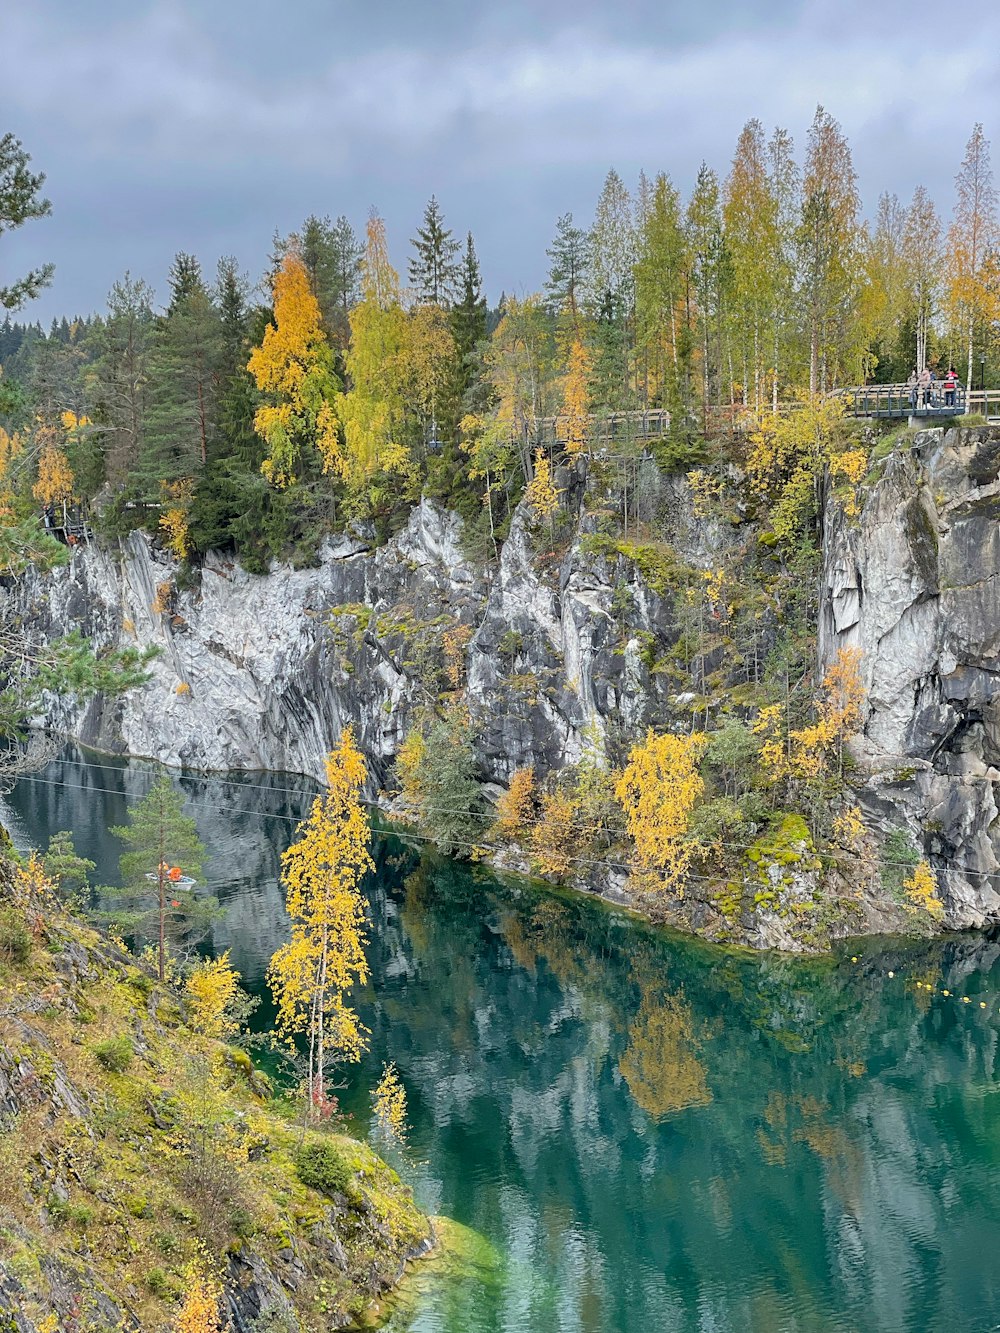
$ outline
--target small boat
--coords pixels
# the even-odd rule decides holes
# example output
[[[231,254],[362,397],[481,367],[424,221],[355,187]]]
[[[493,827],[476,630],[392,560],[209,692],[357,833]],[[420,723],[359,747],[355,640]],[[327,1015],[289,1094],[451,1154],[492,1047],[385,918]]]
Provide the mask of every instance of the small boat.
[[[187,890],[192,888],[197,884],[197,880],[189,876],[183,875],[176,878],[172,878],[168,875],[164,877],[164,883],[168,886],[176,889]],[[154,883],[158,883],[159,875],[155,872],[150,872],[145,875],[146,880]]]

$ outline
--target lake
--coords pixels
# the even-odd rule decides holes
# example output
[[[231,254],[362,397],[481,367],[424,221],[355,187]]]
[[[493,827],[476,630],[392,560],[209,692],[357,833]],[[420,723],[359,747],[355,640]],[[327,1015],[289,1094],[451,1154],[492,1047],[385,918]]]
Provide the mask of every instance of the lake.
[[[371,984],[354,998],[372,1039],[364,1063],[346,1070],[341,1102],[355,1134],[369,1129],[368,1092],[386,1060],[395,1060],[407,1090],[411,1134],[404,1170],[425,1210],[455,1219],[484,1237],[479,1263],[460,1280],[430,1280],[391,1326],[400,1333],[850,1333],[1000,1329],[1000,945],[986,937],[958,936],[941,941],[866,940],[821,960],[736,953],[657,929],[604,904],[433,856],[388,835],[379,835],[369,884]],[[278,862],[315,790],[308,781],[282,774],[177,777],[208,848],[204,880],[227,910],[214,929],[213,949],[229,949],[250,990],[260,993],[268,958],[287,933]],[[152,766],[71,752],[16,787],[1,812],[20,846],[43,844],[58,828],[72,829],[78,851],[98,863],[97,882],[115,883],[119,845],[106,831],[150,785]]]

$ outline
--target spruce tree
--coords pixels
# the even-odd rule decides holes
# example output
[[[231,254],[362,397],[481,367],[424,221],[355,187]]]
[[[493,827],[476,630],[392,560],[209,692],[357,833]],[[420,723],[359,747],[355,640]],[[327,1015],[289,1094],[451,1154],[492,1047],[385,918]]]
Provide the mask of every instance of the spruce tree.
[[[171,264],[168,275],[171,297],[167,314],[173,313],[185,300],[196,292],[205,290],[200,263],[196,256],[183,252],[178,252]]]
[[[451,311],[451,325],[457,353],[457,373],[460,397],[464,398],[472,385],[475,375],[477,349],[487,335],[487,305],[483,295],[480,270],[472,233],[468,232],[465,251],[460,268],[460,297]]]
[[[120,870],[124,886],[121,892],[128,906],[123,918],[129,930],[147,937],[155,930],[159,980],[164,981],[169,947],[188,947],[204,936],[219,907],[215,898],[194,896],[191,886],[182,887],[170,873],[176,868],[189,879],[199,876],[205,848],[198,837],[195,821],[183,812],[183,798],[165,774],[156,778],[148,794],[129,810],[129,824],[110,830],[129,849],[120,856]]]
[[[426,303],[447,306],[453,302],[460,279],[460,266],[456,261],[460,248],[451,231],[444,227],[443,218],[436,198],[432,196],[425,209],[423,226],[418,228],[416,236],[410,241],[415,253],[408,266],[409,280],[415,289],[419,300]]]

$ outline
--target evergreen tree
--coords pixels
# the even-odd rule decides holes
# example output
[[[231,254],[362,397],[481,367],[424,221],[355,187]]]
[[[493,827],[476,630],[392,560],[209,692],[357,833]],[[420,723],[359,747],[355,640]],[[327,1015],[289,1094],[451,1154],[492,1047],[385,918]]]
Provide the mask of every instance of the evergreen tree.
[[[174,788],[168,776],[160,774],[145,797],[129,810],[129,824],[110,831],[128,847],[120,858],[120,870],[124,886],[122,893],[128,907],[124,916],[129,929],[147,937],[154,926],[159,978],[164,981],[169,947],[188,947],[204,936],[218,908],[216,899],[194,896],[192,885],[182,886],[178,878],[180,874],[194,880],[200,872],[204,848],[198,836],[194,820],[183,812],[183,798]]]
[[[107,318],[96,332],[98,355],[87,376],[88,414],[104,429],[107,480],[120,491],[125,487],[142,453],[146,424],[149,366],[155,328],[152,310],[153,291],[143,280],[133,280],[127,272],[123,280],[115,283],[109,296]]]
[[[223,352],[223,329],[220,315],[200,280],[185,294],[176,296],[164,318],[158,322],[152,345],[149,367],[148,406],[142,450],[132,474],[133,488],[143,499],[158,501],[163,487],[194,477],[207,465],[209,444],[216,436],[219,386]]]
[[[200,263],[196,256],[183,252],[177,252],[168,272],[168,281],[170,289],[170,300],[167,311],[168,315],[172,313],[191,296],[198,292],[205,292]]]
[[[235,258],[228,255],[219,260],[213,299],[219,314],[221,337],[221,373],[226,382],[234,375],[245,369],[248,314],[249,281],[241,271]]]
[[[336,220],[331,232],[332,262],[336,274],[334,310],[330,314],[330,333],[340,350],[346,349],[350,335],[349,313],[359,298],[364,250],[364,245],[347,218],[341,214]]]
[[[450,231],[444,227],[443,218],[436,199],[433,195],[425,208],[423,225],[411,241],[414,255],[409,264],[409,279],[420,301],[431,304],[447,306],[453,302],[460,279],[460,266],[456,259],[461,248]]]
[[[478,349],[487,336],[487,305],[483,295],[480,270],[472,233],[468,232],[460,274],[460,298],[451,310],[451,328],[455,340],[460,398],[464,401],[475,379]]]
[[[18,227],[28,220],[49,215],[51,211],[50,201],[38,195],[45,180],[44,174],[31,172],[29,168],[30,158],[19,140],[7,132],[0,139],[0,235]],[[54,268],[50,263],[30,271],[7,286],[0,286],[0,308],[10,311],[18,310],[50,282]]]
[[[433,721],[424,734],[419,728],[410,733],[397,759],[397,770],[402,786],[402,797],[408,815],[445,855],[467,855],[483,836],[484,824],[478,816],[484,809],[481,787],[476,779],[476,760],[469,733],[468,716],[464,709],[454,707],[446,717]]]
[[[544,289],[555,315],[567,313],[574,331],[578,328],[582,295],[587,278],[588,268],[588,233],[574,225],[572,212],[558,217],[555,238],[546,253],[551,262]]]

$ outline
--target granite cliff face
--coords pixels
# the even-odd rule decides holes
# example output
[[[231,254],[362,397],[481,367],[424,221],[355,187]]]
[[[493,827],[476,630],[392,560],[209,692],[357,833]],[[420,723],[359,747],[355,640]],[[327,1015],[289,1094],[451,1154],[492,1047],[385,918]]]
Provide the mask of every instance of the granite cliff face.
[[[835,503],[828,510],[821,595],[820,657],[828,662],[842,645],[861,648],[869,718],[854,747],[859,766],[859,796],[867,821],[884,832],[905,823],[939,874],[950,926],[977,926],[1000,917],[1000,835],[996,786],[1000,776],[1000,430],[985,428],[920,431],[906,447],[891,453],[858,518],[851,521]]]
[[[176,591],[176,564],[144,534],[134,533],[118,547],[78,548],[70,564],[45,578],[29,574],[9,593],[6,611],[48,638],[76,626],[100,648],[131,644],[158,648],[148,684],[122,699],[76,707],[53,699],[45,724],[96,748],[207,770],[269,769],[323,776],[323,759],[347,722],[353,724],[380,785],[417,709],[435,701],[447,682],[448,663],[458,657],[485,778],[502,782],[520,764],[534,762],[542,773],[578,758],[588,726],[634,728],[657,713],[658,693],[642,657],[642,634],[668,640],[673,631],[670,598],[653,593],[633,566],[624,572],[616,559],[585,553],[586,519],[562,561],[549,561],[520,513],[492,576],[462,555],[458,517],[425,502],[414,509],[404,530],[377,550],[354,537],[323,545],[316,569],[275,568],[267,577],[253,576],[222,556],[208,558],[196,589]],[[625,610],[612,604],[625,579],[630,589]]]
[[[135,533],[118,547],[88,546],[46,580],[31,574],[7,592],[4,613],[49,636],[77,626],[100,646],[135,644],[158,647],[149,684],[118,701],[73,708],[54,700],[44,721],[86,744],[200,769],[268,769],[322,776],[323,757],[350,721],[371,763],[373,795],[380,791],[415,714],[461,678],[483,781],[503,785],[516,767],[533,763],[539,776],[575,762],[593,735],[622,742],[685,715],[676,672],[660,669],[683,634],[680,604],[670,580],[603,533],[601,503],[580,504],[587,480],[581,471],[558,479],[567,499],[560,543],[519,510],[497,565],[476,564],[462,552],[460,519],[426,501],[414,508],[404,529],[380,548],[354,535],[325,543],[316,568],[275,567],[267,577],[251,576],[223,556],[209,558],[194,587],[178,591],[175,562],[144,534]],[[844,645],[862,648],[869,717],[855,747],[859,802],[877,835],[906,826],[940,875],[949,926],[963,927],[1000,919],[1000,829],[994,783],[1000,780],[1000,430],[925,431],[886,459],[859,515],[850,518],[832,495],[826,507],[819,632],[821,666]],[[710,569],[737,536],[731,523],[696,517],[688,482],[648,466],[639,489],[686,570]],[[789,947],[783,933],[753,927],[747,941]],[[900,923],[880,909],[857,924],[866,929]],[[724,647],[707,668],[726,678]]]

